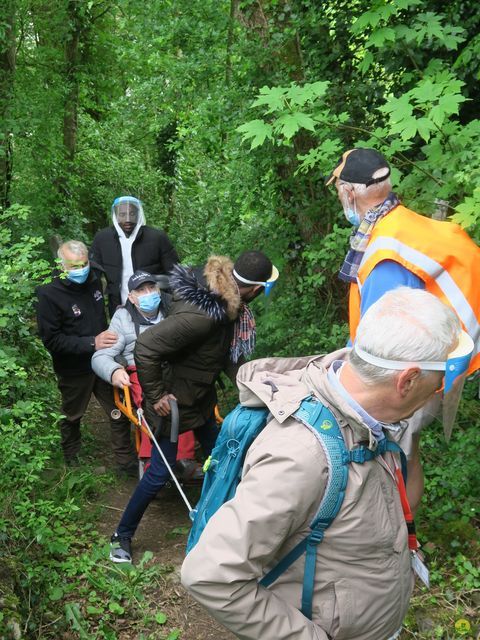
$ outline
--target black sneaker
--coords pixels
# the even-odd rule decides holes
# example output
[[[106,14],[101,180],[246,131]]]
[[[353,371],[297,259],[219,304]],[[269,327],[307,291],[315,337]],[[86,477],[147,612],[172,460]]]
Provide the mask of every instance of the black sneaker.
[[[109,559],[115,563],[132,563],[131,538],[121,538],[115,533],[111,538]]]

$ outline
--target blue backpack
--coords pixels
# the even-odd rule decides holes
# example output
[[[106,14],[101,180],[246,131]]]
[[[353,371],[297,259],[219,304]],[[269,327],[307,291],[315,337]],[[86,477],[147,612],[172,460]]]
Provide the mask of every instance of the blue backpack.
[[[348,477],[348,465],[353,462],[362,464],[388,451],[401,452],[403,468],[405,459],[399,446],[385,439],[380,442],[375,452],[362,445],[351,450],[347,449],[340,429],[333,415],[328,408],[312,397],[302,401],[301,406],[292,416],[307,427],[316,437],[325,454],[330,472],[326,489],[316,514],[310,524],[310,534],[298,544],[274,567],[259,582],[267,588],[294,562],[305,553],[305,563],[301,612],[311,620],[316,561],[316,548],[323,538],[326,530],[339,512],[344,498]],[[267,408],[250,408],[238,405],[225,419],[211,455],[205,464],[205,477],[199,502],[190,515],[193,523],[187,543],[187,555],[197,543],[209,519],[223,504],[234,497],[242,472],[244,460],[249,447],[267,423],[269,412]]]

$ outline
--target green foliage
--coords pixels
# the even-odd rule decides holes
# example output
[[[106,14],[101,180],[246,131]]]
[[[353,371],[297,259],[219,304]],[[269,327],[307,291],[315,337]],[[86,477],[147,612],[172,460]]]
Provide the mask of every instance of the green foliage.
[[[403,141],[414,139],[418,133],[424,141],[428,143],[434,131],[439,131],[452,115],[458,115],[459,105],[467,99],[459,92],[464,84],[451,73],[445,70],[430,75],[428,67],[423,78],[414,88],[404,93],[398,98],[391,97],[384,106],[380,107],[380,111],[388,115],[389,119],[387,123],[390,135],[399,134]]]
[[[398,168],[393,177],[403,177],[402,189],[408,194],[411,204],[431,214],[435,198],[447,199],[456,212],[454,220],[478,233],[480,214],[477,204],[480,166],[477,154],[471,152],[478,144],[479,120],[470,118],[467,122],[461,119],[461,106],[469,100],[466,83],[459,75],[471,58],[463,52],[448,64],[441,58],[431,57],[438,50],[454,51],[468,38],[463,26],[448,24],[445,16],[425,10],[425,2],[389,2],[381,0],[355,18],[350,31],[361,43],[356,52],[359,73],[371,73],[370,85],[384,88],[369,115],[369,125],[360,127],[350,124],[355,121],[353,110],[339,112],[331,99],[332,82],[322,81],[300,85],[294,82],[288,87],[262,87],[252,107],[261,108],[264,118],[258,118],[238,127],[245,140],[251,140],[251,150],[269,141],[279,145],[288,145],[304,129],[309,131],[313,143],[306,154],[299,153],[300,169],[307,172],[319,169],[323,174],[328,173],[345,144],[341,138],[355,130],[363,136],[356,144],[380,148]],[[400,52],[413,62],[414,69],[392,68],[392,54]],[[478,44],[475,36],[466,51]],[[408,28],[404,22],[407,14],[410,18]],[[385,63],[383,70],[380,63],[383,59]]]
[[[155,629],[156,637],[175,639],[181,634],[141,598],[148,580],[156,580],[147,564],[126,573],[105,566],[103,549],[83,509],[85,499],[96,491],[96,479],[84,469],[70,474],[58,469],[58,439],[49,359],[34,334],[33,289],[50,274],[48,243],[54,235],[90,240],[95,231],[109,223],[111,200],[128,192],[143,199],[148,223],[166,228],[185,263],[200,264],[213,252],[235,255],[248,248],[264,249],[281,270],[281,280],[268,302],[255,301],[259,356],[309,354],[335,349],[347,341],[347,289],[336,277],[350,236],[333,190],[322,185],[344,149],[359,145],[377,147],[391,160],[393,181],[406,204],[430,216],[437,198],[448,200],[453,219],[480,241],[480,121],[477,114],[480,40],[478,6],[474,1],[395,0],[312,2],[202,0],[148,3],[126,0],[110,3],[29,3],[19,0],[14,6],[16,64],[13,83],[5,84],[8,106],[0,96],[0,164],[7,156],[3,140],[12,141],[11,207],[0,213],[0,340],[0,404],[2,475],[0,538],[13,534],[5,556],[19,577],[20,611],[32,637],[117,637],[117,621],[126,615]],[[422,535],[432,540],[430,551],[437,605],[420,593],[419,606],[442,606],[449,592],[448,611],[426,636],[419,632],[415,620],[410,625],[417,637],[466,636],[458,622],[466,610],[457,601],[470,601],[478,549],[472,543],[477,524],[473,466],[479,409],[471,397],[462,410],[463,422],[449,449],[442,445],[438,428],[427,437],[427,503],[422,515]],[[0,29],[0,45],[8,44],[7,14]],[[19,615],[12,610],[0,622]]]
[[[455,207],[456,214],[452,215],[452,220],[465,228],[469,228],[473,226],[477,223],[478,218],[477,214],[480,208],[480,185],[474,189],[471,197],[466,197],[463,202]]]
[[[22,398],[28,396],[29,382],[28,368],[31,362],[42,358],[37,340],[32,339],[33,328],[32,307],[35,286],[41,283],[49,273],[51,269],[46,261],[42,259],[39,247],[43,244],[43,238],[31,235],[28,231],[30,213],[28,208],[14,205],[9,210],[0,213],[0,255],[2,263],[0,274],[0,298],[2,302],[0,309],[0,355],[2,359],[2,366],[0,374],[0,407]]]
[[[290,88],[272,87],[274,88],[263,87],[260,91],[258,98],[253,102],[252,107],[265,107],[265,114],[276,114],[275,118],[271,125],[262,120],[254,120],[240,126],[237,130],[242,133],[244,141],[252,138],[251,149],[263,144],[266,138],[270,139],[278,137],[288,141],[302,128],[313,132],[315,128],[315,122],[313,118],[299,110],[307,105],[311,105],[319,98],[325,95],[329,82],[318,82],[314,83],[307,83],[301,87],[293,83]]]
[[[88,468],[65,472],[59,462],[60,454],[57,414],[48,414],[45,400],[39,397],[29,402],[18,402],[0,415],[2,434],[0,441],[0,472],[3,478],[0,496],[0,539],[3,545],[2,561],[16,577],[16,591],[23,596],[14,609],[26,622],[28,633],[33,637],[56,638],[69,627],[81,638],[121,638],[116,629],[118,621],[128,615],[132,625],[137,623],[141,626],[155,620],[157,624],[166,625],[167,619],[161,613],[152,611],[150,600],[145,598],[145,590],[159,584],[162,577],[173,569],[162,565],[151,566],[152,553],[145,553],[138,565],[119,569],[107,561],[108,547],[91,525],[94,516],[83,508],[85,500],[94,496],[101,486],[101,478],[92,475]],[[0,635],[13,615],[7,611],[4,620],[0,620]]]
[[[263,144],[266,139],[274,141],[278,145],[289,143],[298,132],[303,129],[314,133],[318,126],[324,134],[320,139],[322,146],[321,151],[315,149],[315,157],[312,149],[306,156],[299,158],[303,160],[302,168],[311,169],[322,158],[331,164],[340,147],[340,143],[332,138],[331,129],[346,119],[346,114],[335,115],[324,105],[329,85],[328,81],[320,82],[306,83],[301,86],[294,82],[288,88],[274,87],[262,87],[257,98],[252,104],[252,108],[261,107],[264,114],[270,117],[268,122],[262,119],[257,119],[247,122],[236,129],[243,134],[243,141],[252,139],[250,148],[253,149]],[[328,165],[324,164],[321,168],[323,169]],[[326,129],[320,125],[326,125]]]

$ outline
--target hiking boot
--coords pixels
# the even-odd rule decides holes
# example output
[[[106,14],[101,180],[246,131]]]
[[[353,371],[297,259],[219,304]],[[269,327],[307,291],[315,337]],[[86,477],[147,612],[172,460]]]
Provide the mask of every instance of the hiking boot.
[[[119,537],[117,533],[112,535],[110,545],[110,560],[116,563],[132,563],[131,538],[125,538]]]
[[[187,459],[176,460],[175,473],[180,482],[191,483],[203,483],[204,475],[202,467],[196,460]]]
[[[139,478],[139,469],[137,461],[132,461],[122,465],[118,464],[116,468],[116,472],[118,476],[122,477],[123,476],[134,478]]]

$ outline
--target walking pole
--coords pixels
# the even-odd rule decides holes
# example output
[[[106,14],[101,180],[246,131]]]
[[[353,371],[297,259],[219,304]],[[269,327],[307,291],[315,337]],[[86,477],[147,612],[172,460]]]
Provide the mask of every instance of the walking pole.
[[[144,416],[143,410],[140,407],[137,411],[137,416],[140,424],[144,424],[153,442],[172,478],[190,514],[193,510],[180,484],[166,458]],[[178,421],[175,427],[172,423],[172,431],[179,433],[178,432]],[[175,418],[175,414],[178,418],[178,411],[172,411],[172,417]]]

